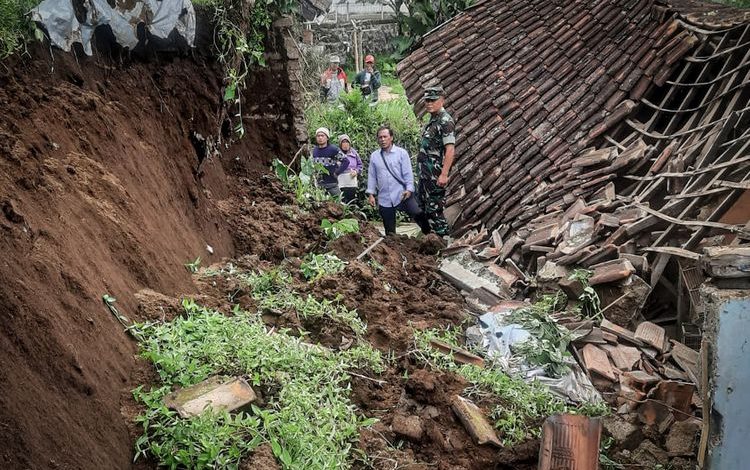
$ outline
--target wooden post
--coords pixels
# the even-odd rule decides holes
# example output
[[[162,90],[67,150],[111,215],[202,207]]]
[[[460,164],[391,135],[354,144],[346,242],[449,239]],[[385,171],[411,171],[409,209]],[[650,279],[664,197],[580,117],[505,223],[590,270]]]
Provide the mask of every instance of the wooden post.
[[[359,59],[359,53],[357,41],[358,40],[356,28],[355,28],[352,33],[353,40],[352,43],[353,48],[354,66],[355,71],[353,72],[357,73],[359,69],[358,67]]]

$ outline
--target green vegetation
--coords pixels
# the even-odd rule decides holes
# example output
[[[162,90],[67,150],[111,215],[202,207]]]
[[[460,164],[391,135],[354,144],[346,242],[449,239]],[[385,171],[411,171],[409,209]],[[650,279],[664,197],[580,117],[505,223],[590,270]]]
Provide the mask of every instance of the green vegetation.
[[[387,0],[386,2],[391,8],[395,12],[399,30],[399,35],[396,39],[397,52],[393,55],[399,58],[403,57],[419,38],[439,25],[447,21],[462,11],[474,4],[476,0],[440,0],[436,2],[429,0]],[[405,6],[408,12],[406,14],[401,11],[401,6]]]
[[[258,307],[261,311],[292,312],[304,319],[327,319],[350,329],[360,337],[366,332],[366,324],[359,316],[356,310],[351,310],[341,303],[342,295],[332,300],[326,299],[319,300],[311,295],[302,296],[294,290],[291,284],[292,278],[286,271],[278,267],[265,272],[243,272],[235,269],[231,270],[222,270],[219,274],[235,278],[245,285],[251,288],[253,297],[258,303]],[[321,270],[338,269],[333,267],[335,261],[329,260],[327,265],[319,267]],[[309,264],[303,268],[303,275],[306,269],[313,275],[314,268]],[[317,255],[309,255],[308,264],[312,257]]]
[[[310,253],[305,258],[301,264],[300,269],[304,277],[310,281],[314,281],[328,275],[335,274],[345,269],[346,263],[339,258],[334,254],[330,253],[322,254],[316,254]]]
[[[530,306],[515,310],[508,318],[508,322],[519,324],[531,334],[531,338],[524,343],[515,347],[516,351],[520,354],[532,365],[544,367],[546,373],[553,377],[559,377],[565,374],[570,370],[566,360],[572,358],[567,349],[572,338],[570,331],[551,319],[549,315],[565,305],[565,296],[560,292],[552,295],[545,295],[539,300]]]
[[[197,258],[184,264],[185,268],[191,273],[197,273],[200,267],[201,259],[200,255]]]
[[[335,240],[347,234],[359,232],[359,222],[355,219],[347,218],[332,222],[328,219],[323,219],[321,222],[321,227],[324,233],[329,240]]]
[[[353,147],[358,150],[362,158],[366,160],[370,153],[378,148],[376,136],[377,129],[382,125],[389,125],[394,132],[394,142],[398,145],[404,147],[412,157],[416,156],[419,146],[421,125],[404,95],[390,101],[381,101],[375,106],[369,106],[362,98],[358,89],[340,96],[340,102],[343,108],[317,103],[313,103],[306,109],[305,114],[310,138],[314,137],[315,128],[328,127],[334,136],[345,133],[351,137]]]
[[[328,172],[324,166],[314,162],[312,158],[301,157],[300,168],[299,174],[278,159],[274,159],[272,163],[272,167],[275,174],[287,190],[291,191],[295,196],[295,200],[298,206],[302,208],[309,208],[318,203],[332,200],[331,196],[324,190],[318,187],[315,183],[316,174]]]
[[[27,41],[33,38],[37,29],[27,15],[29,11],[40,3],[40,0],[0,0],[0,60],[4,59],[16,52],[24,48]]]
[[[491,412],[495,428],[500,431],[503,443],[507,446],[521,442],[531,437],[538,437],[541,429],[540,424],[543,419],[552,414],[563,412],[580,413],[591,415],[601,415],[607,412],[606,405],[589,405],[582,407],[567,406],[561,399],[551,393],[547,387],[536,382],[527,383],[519,378],[512,377],[495,368],[483,368],[470,364],[460,364],[454,361],[452,357],[443,354],[431,347],[430,340],[437,339],[459,347],[457,339],[458,333],[457,329],[443,331],[432,329],[423,331],[415,330],[415,357],[434,368],[451,371],[465,378],[471,385],[466,391],[468,395],[482,397],[500,401]]]
[[[167,323],[149,323],[136,325],[131,329],[140,339],[142,355],[153,362],[162,383],[148,391],[139,386],[133,396],[147,408],[137,419],[145,431],[136,444],[136,459],[149,454],[159,465],[174,468],[237,468],[241,459],[263,442],[268,442],[284,469],[325,468],[348,468],[352,446],[361,427],[371,425],[375,421],[358,416],[349,398],[348,370],[367,368],[379,373],[384,368],[381,356],[369,346],[357,346],[339,353],[308,344],[282,331],[270,334],[258,316],[236,309],[230,316],[201,307],[189,299],[183,302],[186,315]],[[163,405],[163,397],[174,387],[190,386],[216,374],[245,376],[252,384],[273,391],[266,394],[264,407],[253,407],[253,412],[234,415],[208,412],[192,419],[183,419]]]
[[[579,312],[590,318],[603,319],[601,311],[601,303],[597,293],[589,284],[589,280],[593,274],[593,271],[580,268],[574,270],[569,277],[570,280],[576,280],[583,285],[583,293],[578,297],[579,305]]]

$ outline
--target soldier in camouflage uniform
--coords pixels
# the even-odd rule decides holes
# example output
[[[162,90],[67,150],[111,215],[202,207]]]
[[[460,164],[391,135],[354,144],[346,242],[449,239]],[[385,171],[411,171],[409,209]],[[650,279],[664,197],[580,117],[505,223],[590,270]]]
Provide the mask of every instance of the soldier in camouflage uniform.
[[[450,229],[443,213],[446,188],[450,170],[454,160],[455,150],[455,124],[453,119],[444,108],[444,89],[440,86],[426,88],[424,95],[425,106],[431,117],[422,132],[421,147],[417,160],[419,180],[418,192],[417,196],[420,205],[429,218],[433,231],[439,235],[444,236],[449,235]]]

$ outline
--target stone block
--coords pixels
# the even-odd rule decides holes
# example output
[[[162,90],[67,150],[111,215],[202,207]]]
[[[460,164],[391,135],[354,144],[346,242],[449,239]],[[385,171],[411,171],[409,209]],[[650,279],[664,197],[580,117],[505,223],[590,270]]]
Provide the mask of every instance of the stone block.
[[[636,448],[643,438],[642,432],[640,427],[633,424],[616,415],[612,415],[602,419],[603,428],[607,434],[613,438],[618,446],[625,449],[632,450]]]
[[[701,428],[701,423],[694,419],[690,419],[683,421],[679,421],[673,424],[670,429],[666,439],[665,446],[670,456],[675,456],[694,455],[694,450],[696,446]]]
[[[667,465],[669,461],[669,457],[666,451],[665,451],[649,440],[644,440],[632,454],[632,460],[644,468],[653,468],[659,465]]]
[[[218,411],[224,410],[233,411],[241,408],[255,401],[257,397],[254,391],[243,378],[235,378],[228,381],[219,377],[213,377],[193,386],[181,389],[171,393],[165,397],[165,403],[167,407],[176,410],[181,417],[186,418],[199,415],[207,409]]]

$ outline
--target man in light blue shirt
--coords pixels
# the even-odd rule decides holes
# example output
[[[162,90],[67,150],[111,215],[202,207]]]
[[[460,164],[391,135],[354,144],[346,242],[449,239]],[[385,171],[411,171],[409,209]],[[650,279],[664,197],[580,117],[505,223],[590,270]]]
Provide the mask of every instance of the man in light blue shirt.
[[[401,210],[410,215],[420,227],[424,234],[430,233],[431,229],[426,216],[420,208],[414,196],[414,178],[410,159],[406,150],[393,144],[393,132],[388,126],[381,126],[377,132],[377,138],[380,149],[371,154],[368,170],[368,183],[367,192],[369,196],[369,203],[374,207],[376,203],[375,195],[377,195],[377,201],[379,212],[383,220],[386,235],[395,234],[396,230],[396,211]]]

